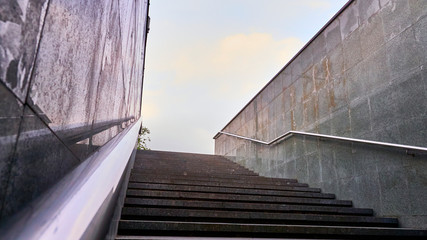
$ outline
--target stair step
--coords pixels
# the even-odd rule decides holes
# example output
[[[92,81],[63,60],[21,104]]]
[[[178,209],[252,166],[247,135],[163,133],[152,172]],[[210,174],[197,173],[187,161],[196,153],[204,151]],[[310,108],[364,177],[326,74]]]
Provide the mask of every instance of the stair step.
[[[189,178],[205,180],[227,181],[231,180],[242,181],[249,181],[265,183],[272,184],[279,184],[296,183],[299,182],[295,179],[282,179],[266,178],[255,175],[250,175],[234,173],[222,174],[209,173],[205,173],[185,172],[187,171],[179,172],[170,172],[162,171],[162,176],[166,176],[169,178],[183,178],[181,177]],[[133,169],[133,174],[137,174],[142,176],[151,177],[155,176],[159,177],[159,175],[153,173],[154,170]]]
[[[217,222],[240,223],[278,224],[309,225],[353,226],[389,227],[397,227],[398,223],[396,219],[390,218],[381,218],[362,216],[344,216],[330,215],[308,214],[273,213],[245,211],[203,210],[167,208],[152,208],[130,207],[124,207],[122,213],[122,219],[133,220],[154,220],[196,222]]]
[[[129,189],[148,190],[160,190],[169,191],[192,192],[217,193],[226,193],[248,195],[253,195],[276,196],[285,196],[300,197],[319,198],[334,199],[336,195],[332,194],[310,192],[288,191],[260,190],[258,189],[223,188],[221,187],[197,186],[179,185],[174,185],[142,183],[134,183],[130,182],[128,186]]]
[[[347,200],[336,200],[334,194],[324,193],[318,188],[310,188],[308,184],[299,182],[295,179],[270,178],[259,176],[252,171],[236,164],[221,156],[153,151],[138,151],[133,169],[132,169],[120,222],[117,239],[181,239],[258,239],[263,238],[290,239],[427,239],[427,230],[400,229],[396,218],[374,217],[372,209],[352,207],[352,202]]]
[[[257,184],[253,184],[249,185],[244,183],[224,182],[195,181],[180,180],[170,179],[147,179],[143,177],[140,177],[136,175],[130,175],[130,182],[139,183],[156,183],[163,184],[180,185],[203,186],[212,186],[232,188],[258,189],[271,190],[297,191],[310,192],[320,192],[320,188],[310,188],[306,186],[299,186],[279,185]]]
[[[330,214],[337,215],[349,215],[372,216],[373,214],[372,209],[335,206],[300,205],[273,203],[254,203],[217,201],[207,200],[184,200],[153,198],[137,198],[129,197],[125,199],[125,206],[135,206],[148,208],[151,207],[179,208],[194,209],[219,210],[246,211],[245,210],[253,211],[270,212],[297,213]]]
[[[221,171],[205,170],[201,171],[185,169],[181,169],[167,170],[165,168],[164,172],[162,169],[162,175],[175,177],[176,176],[183,177],[181,176],[203,177],[201,178],[208,176],[211,178],[218,178],[223,179],[236,178],[236,179],[240,177],[243,178],[253,179],[257,179],[260,177],[259,176],[252,174],[238,172],[226,171]],[[135,173],[142,174],[150,176],[151,175],[156,171],[155,168],[138,169],[136,168],[132,170]]]
[[[127,197],[161,198],[178,199],[202,199],[220,201],[234,201],[243,202],[282,203],[304,204],[319,205],[347,206],[352,206],[352,202],[347,200],[337,200],[317,198],[289,197],[266,196],[254,195],[231,194],[217,193],[208,193],[190,192],[174,191],[152,190],[142,190],[128,189],[127,193]]]
[[[369,227],[353,227],[331,226],[293,225],[271,224],[248,224],[212,223],[190,222],[168,221],[132,220],[120,220],[119,225],[119,235],[134,235],[138,234],[149,235],[159,235],[159,233],[165,236],[184,236],[239,237],[285,237],[298,238],[302,237],[311,238],[345,239],[352,238],[375,239],[424,239],[427,235],[427,230],[418,230],[391,228]]]
[[[249,185],[253,185],[284,186],[308,187],[308,184],[302,183],[285,181],[281,182],[270,181],[259,179],[249,179],[229,178],[223,179],[225,178],[207,177],[194,177],[190,175],[181,175],[183,176],[173,175],[168,176],[166,175],[155,175],[141,174],[137,172],[133,172],[131,175],[131,180],[146,180],[155,181],[159,180],[170,179],[178,181],[197,182],[204,182],[213,183],[211,182],[223,183],[242,184]]]

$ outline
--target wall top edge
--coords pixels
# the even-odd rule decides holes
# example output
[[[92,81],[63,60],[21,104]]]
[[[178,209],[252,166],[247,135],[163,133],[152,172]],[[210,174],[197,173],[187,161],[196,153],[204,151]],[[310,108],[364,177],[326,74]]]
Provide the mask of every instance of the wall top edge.
[[[341,13],[345,11],[355,0],[348,0],[348,1],[331,19],[313,36],[288,62],[285,66],[281,68],[261,90],[240,110],[227,124],[223,127],[221,131],[224,131],[226,127],[228,127],[243,111],[247,106],[257,98],[260,94],[277,76],[295,60],[312,42],[333,22],[338,18]],[[220,134],[218,133],[212,138],[214,139],[218,138]]]

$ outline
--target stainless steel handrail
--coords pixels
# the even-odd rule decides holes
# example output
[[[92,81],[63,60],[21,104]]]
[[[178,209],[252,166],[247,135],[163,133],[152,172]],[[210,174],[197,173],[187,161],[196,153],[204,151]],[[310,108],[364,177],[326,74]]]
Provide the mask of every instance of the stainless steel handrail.
[[[285,140],[290,137],[296,135],[308,136],[315,137],[330,139],[335,140],[347,141],[352,142],[366,144],[383,146],[416,151],[427,152],[427,148],[423,147],[399,144],[368,140],[353,138],[344,137],[329,135],[313,133],[304,132],[300,131],[289,131],[272,140],[268,142],[250,138],[234,134],[221,131],[213,138],[218,138],[222,134],[258,143],[266,145],[273,145]]]
[[[44,239],[48,240],[52,239],[81,239],[89,228],[92,227],[92,220],[96,217],[100,210],[104,205],[105,201],[109,199],[119,187],[120,180],[134,149],[140,127],[142,122],[142,117],[139,120],[121,132],[103,146],[96,152],[82,163],[54,186],[34,202],[24,209],[10,222],[0,228],[0,235],[2,239]]]

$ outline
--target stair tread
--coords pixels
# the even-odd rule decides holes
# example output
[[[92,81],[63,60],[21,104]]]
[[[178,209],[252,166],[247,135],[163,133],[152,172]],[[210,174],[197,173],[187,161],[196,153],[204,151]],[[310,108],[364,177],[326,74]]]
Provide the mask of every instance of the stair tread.
[[[212,239],[241,238],[248,237],[252,239],[259,238],[292,239],[296,238],[338,239],[360,238],[367,239],[424,239],[427,235],[427,230],[419,230],[398,228],[397,218],[375,217],[372,209],[352,207],[352,201],[336,199],[333,193],[322,193],[320,188],[311,188],[308,184],[299,182],[295,179],[287,179],[263,177],[221,156],[199,154],[153,151],[138,151],[135,161],[135,165],[131,172],[116,239],[179,239],[179,237],[188,237]]]
[[[271,235],[276,236],[288,237],[308,236],[313,235],[327,237],[341,237],[347,235],[365,237],[389,237],[393,238],[400,237],[427,237],[427,230],[420,230],[397,228],[373,227],[327,226],[301,225],[273,224],[228,223],[214,223],[166,221],[132,220],[120,220],[119,225],[120,229],[134,230],[136,232],[154,231],[163,230],[176,233],[186,233],[190,232],[192,237],[208,233],[213,235],[217,234],[222,236],[227,235],[234,236],[234,234],[239,234],[239,236],[267,236]]]
[[[269,212],[297,212],[320,213],[324,214],[328,213],[333,214],[341,214],[364,215],[369,216],[373,214],[372,209],[335,206],[302,205],[285,204],[277,203],[255,203],[235,202],[204,200],[186,200],[146,198],[135,198],[129,197],[125,199],[125,206],[134,206],[155,207],[159,206],[171,208],[172,207],[192,209],[210,209],[233,210],[245,210]]]
[[[135,183],[131,182],[128,186],[129,189],[142,190],[153,190],[176,191],[196,192],[215,193],[231,193],[247,195],[277,196],[300,196],[324,198],[334,199],[336,195],[332,194],[313,192],[289,191],[282,191],[253,189],[231,188],[227,188],[207,186],[199,186],[177,185],[167,185],[144,183]]]
[[[327,223],[333,225],[342,225],[346,224],[351,225],[368,225],[396,227],[397,225],[397,220],[393,218],[381,218],[369,216],[344,216],[332,215],[310,214],[271,213],[247,211],[217,210],[201,210],[187,209],[165,208],[152,208],[130,207],[124,207],[122,213],[122,219],[141,219],[144,217],[163,217],[170,220],[172,218],[183,218],[187,221],[191,221],[192,218],[207,219],[206,221],[213,221],[210,219],[228,219],[231,221],[240,221],[244,220],[251,221],[260,220],[264,223],[280,222],[283,223],[286,221],[295,225],[299,222],[307,224],[309,221],[311,225],[321,225]]]
[[[140,197],[172,198],[177,199],[207,199],[218,200],[235,201],[258,202],[267,202],[290,203],[310,204],[325,205],[336,205],[351,206],[352,202],[348,200],[341,200],[318,198],[301,197],[273,196],[249,195],[226,193],[212,193],[194,192],[174,191],[152,190],[144,190],[128,189],[127,196]]]
[[[181,180],[165,179],[153,179],[139,178],[131,175],[129,182],[138,183],[154,183],[163,184],[180,185],[203,186],[214,186],[232,188],[244,188],[251,189],[286,190],[292,190],[316,192],[320,192],[320,188],[310,188],[306,186],[281,185],[256,184],[251,184],[227,182],[209,182]]]

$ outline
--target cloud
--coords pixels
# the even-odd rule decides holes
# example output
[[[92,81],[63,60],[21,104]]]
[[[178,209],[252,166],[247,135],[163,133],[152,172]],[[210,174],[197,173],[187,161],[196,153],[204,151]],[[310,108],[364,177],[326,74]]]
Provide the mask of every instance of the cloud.
[[[164,92],[161,90],[144,90],[143,96],[143,104],[142,109],[144,118],[150,118],[155,117],[159,115],[159,109],[160,109],[158,104],[161,103],[157,100],[164,98]],[[154,99],[157,101],[145,101],[144,99]]]
[[[169,63],[170,69],[175,74],[174,83],[177,85],[200,85],[209,86],[211,95],[234,99],[250,94],[254,94],[280,70],[294,55],[303,45],[302,41],[294,37],[277,40],[271,34],[263,33],[252,33],[250,34],[234,34],[210,43],[206,43],[202,45],[184,47]]]

